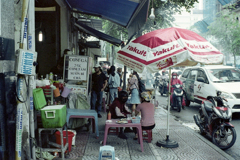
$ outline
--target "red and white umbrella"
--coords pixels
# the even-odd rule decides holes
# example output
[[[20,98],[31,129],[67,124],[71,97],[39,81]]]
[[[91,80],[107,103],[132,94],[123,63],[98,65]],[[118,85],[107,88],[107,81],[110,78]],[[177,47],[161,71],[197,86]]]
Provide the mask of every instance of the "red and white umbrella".
[[[164,68],[172,66],[193,66],[198,64],[196,63],[207,64],[223,64],[223,54],[219,51],[211,44],[205,39],[196,33],[190,30],[172,27],[172,28],[161,29],[150,32],[132,41],[123,48],[117,52],[116,62],[123,64],[128,67],[140,73],[142,73],[145,67],[151,72],[154,73]]]
[[[172,27],[172,28],[161,29],[150,32],[144,35],[139,37],[128,44],[117,53],[116,61],[140,73],[142,73],[145,67],[148,71],[153,73],[163,69],[169,67],[169,85],[171,78],[171,66],[193,66],[198,64],[196,63],[207,64],[223,64],[223,54],[219,51],[205,39],[194,32],[184,29]],[[161,140],[157,142],[157,145],[161,147],[173,148],[178,147],[178,143],[174,141],[169,141],[169,117],[170,107],[168,107],[167,126],[167,133],[166,140]],[[168,96],[168,106],[170,106],[170,96]],[[170,84],[169,86],[169,94],[170,92]]]

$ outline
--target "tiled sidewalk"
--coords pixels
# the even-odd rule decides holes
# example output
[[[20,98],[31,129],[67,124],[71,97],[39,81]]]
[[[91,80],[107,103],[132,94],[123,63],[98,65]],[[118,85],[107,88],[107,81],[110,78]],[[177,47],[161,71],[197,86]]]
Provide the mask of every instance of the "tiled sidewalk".
[[[112,134],[108,136],[107,145],[115,146],[115,156],[120,160],[194,160],[229,160],[233,158],[217,147],[205,138],[200,135],[196,132],[174,120],[174,117],[170,116],[169,126],[170,132],[169,136],[170,140],[178,141],[179,147],[177,148],[166,148],[156,146],[156,141],[165,139],[167,131],[167,117],[166,110],[160,106],[156,109],[155,116],[156,126],[153,130],[153,139],[151,143],[144,142],[144,152],[141,152],[141,148],[137,140],[133,140],[134,136],[134,133],[126,133],[128,139],[124,140],[117,137],[117,135]],[[104,127],[106,118],[106,113],[102,113],[103,117],[99,119],[99,131],[100,135],[98,139],[96,139],[96,134],[91,132],[78,131],[76,138],[75,146],[72,146],[72,150],[68,159],[83,160],[98,160],[99,149],[102,144],[104,133]]]

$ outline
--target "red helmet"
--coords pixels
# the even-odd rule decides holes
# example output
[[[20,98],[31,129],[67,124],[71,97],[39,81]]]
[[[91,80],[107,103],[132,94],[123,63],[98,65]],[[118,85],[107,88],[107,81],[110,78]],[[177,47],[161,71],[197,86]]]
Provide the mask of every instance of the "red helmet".
[[[172,75],[173,76],[178,76],[177,72],[173,72]]]

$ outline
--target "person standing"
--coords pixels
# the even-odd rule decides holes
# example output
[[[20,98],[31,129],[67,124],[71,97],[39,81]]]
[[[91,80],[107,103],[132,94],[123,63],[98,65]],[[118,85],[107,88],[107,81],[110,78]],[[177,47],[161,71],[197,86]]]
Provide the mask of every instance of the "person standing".
[[[108,83],[109,87],[110,99],[110,104],[112,103],[114,99],[118,97],[118,88],[120,85],[120,78],[118,74],[116,73],[115,72],[115,66],[111,66],[109,72],[109,76]]]
[[[122,68],[118,68],[117,71],[118,74],[120,78],[120,88],[122,85],[122,76],[123,76],[122,72]]]
[[[96,110],[97,110],[98,116],[98,118],[100,118],[102,117],[100,113],[102,106],[102,102],[103,92],[105,88],[107,85],[107,78],[103,72],[101,71],[101,67],[98,65],[97,65],[93,68],[95,69],[95,73],[92,74],[92,84],[91,101],[91,109]]]
[[[139,87],[138,82],[138,78],[140,78],[136,71],[133,71],[133,73],[131,77],[130,79],[129,77],[128,85],[129,83],[128,90],[130,90],[131,94],[131,98],[129,99],[128,104],[132,104],[132,114],[134,114],[135,113],[136,105],[142,103],[140,102]]]

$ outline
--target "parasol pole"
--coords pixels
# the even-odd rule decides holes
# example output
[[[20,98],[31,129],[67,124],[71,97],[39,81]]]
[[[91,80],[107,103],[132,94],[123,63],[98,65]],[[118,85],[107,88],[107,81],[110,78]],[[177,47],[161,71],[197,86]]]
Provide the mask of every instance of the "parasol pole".
[[[178,147],[178,143],[175,141],[173,141],[169,140],[169,120],[170,114],[169,116],[170,112],[170,104],[171,88],[171,67],[169,67],[169,81],[168,96],[168,102],[167,106],[168,110],[167,115],[167,132],[166,139],[157,141],[157,144],[156,145],[160,147],[172,148],[176,148]]]

